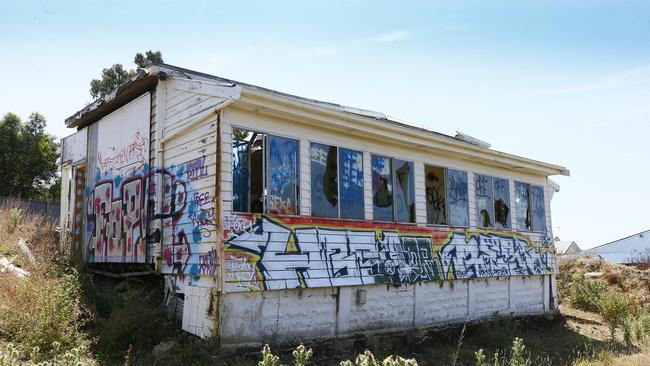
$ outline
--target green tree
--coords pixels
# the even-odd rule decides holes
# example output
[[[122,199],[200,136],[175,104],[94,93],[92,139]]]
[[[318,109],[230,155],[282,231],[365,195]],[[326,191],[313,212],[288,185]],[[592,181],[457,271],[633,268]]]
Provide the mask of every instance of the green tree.
[[[90,93],[93,98],[103,97],[113,90],[126,82],[129,78],[135,74],[135,70],[127,70],[120,64],[115,64],[110,67],[102,69],[101,79],[93,79],[90,83]],[[152,51],[150,50],[145,52],[145,54],[137,53],[134,58],[134,63],[137,65],[138,69],[143,69],[155,64],[164,62],[160,51]]]
[[[56,184],[56,176],[57,168],[56,161],[58,157],[57,146],[52,135],[45,133],[46,119],[40,114],[35,112],[31,114],[26,122],[21,121],[20,117],[13,113],[7,113],[0,121],[0,173],[0,195],[27,198],[40,198],[51,199],[59,195],[52,196],[50,188]]]

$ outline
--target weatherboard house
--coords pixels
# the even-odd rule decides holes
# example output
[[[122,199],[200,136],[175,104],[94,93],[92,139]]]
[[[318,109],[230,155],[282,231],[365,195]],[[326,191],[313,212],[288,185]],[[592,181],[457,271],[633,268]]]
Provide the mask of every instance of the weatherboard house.
[[[300,97],[161,63],[137,72],[127,83],[66,119],[66,126],[77,130],[62,141],[62,238],[71,248],[72,257],[89,270],[113,276],[158,275],[165,280],[165,303],[178,315],[183,329],[202,338],[215,337],[223,345],[338,337],[367,332],[419,328],[478,319],[493,314],[542,314],[557,311],[556,264],[551,231],[550,200],[559,189],[548,176],[569,174],[566,168],[489,149],[490,145],[461,133],[454,137],[405,124],[380,113]]]

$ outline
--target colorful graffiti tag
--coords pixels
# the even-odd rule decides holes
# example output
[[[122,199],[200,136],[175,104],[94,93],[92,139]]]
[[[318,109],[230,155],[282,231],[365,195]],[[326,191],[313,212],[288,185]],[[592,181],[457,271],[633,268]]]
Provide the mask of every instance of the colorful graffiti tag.
[[[474,231],[392,224],[379,225],[364,221],[346,221],[304,218],[285,218],[281,220],[267,215],[258,215],[247,217],[224,217],[225,252],[224,275],[227,291],[241,291],[263,289],[304,288],[389,283],[407,283],[451,279],[522,275],[538,275],[552,272],[552,254],[548,249],[532,243],[527,237],[506,231]]]
[[[209,191],[193,191],[190,185],[183,177],[187,170],[183,167],[167,169],[157,169],[144,174],[135,174],[125,179],[117,178],[100,181],[87,194],[87,261],[96,262],[145,262],[147,245],[162,245],[163,273],[185,274],[198,275],[203,274],[214,275],[216,266],[216,251],[208,251],[202,253],[200,245],[213,234],[209,228],[214,225],[214,198]],[[157,202],[158,186],[162,182],[162,202]]]

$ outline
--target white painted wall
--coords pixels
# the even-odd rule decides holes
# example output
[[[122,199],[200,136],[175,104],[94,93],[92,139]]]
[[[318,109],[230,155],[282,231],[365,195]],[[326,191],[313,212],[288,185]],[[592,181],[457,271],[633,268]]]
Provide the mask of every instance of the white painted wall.
[[[342,336],[358,333],[366,333],[423,328],[486,318],[497,312],[501,315],[520,315],[541,314],[548,310],[543,303],[543,278],[538,276],[446,281],[442,283],[424,282],[411,285],[392,286],[380,285],[287,290],[250,293],[234,293],[222,295],[221,340],[223,345],[234,345],[263,343],[272,340],[276,342]],[[367,294],[366,304],[357,305],[357,290],[365,290]]]

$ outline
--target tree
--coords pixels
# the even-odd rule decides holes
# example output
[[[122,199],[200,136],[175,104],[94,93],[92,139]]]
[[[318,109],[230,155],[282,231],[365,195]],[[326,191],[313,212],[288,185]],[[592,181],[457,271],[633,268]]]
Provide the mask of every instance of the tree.
[[[90,93],[93,98],[103,97],[113,90],[126,82],[130,77],[134,75],[136,71],[132,70],[125,70],[122,64],[115,64],[108,68],[104,68],[102,71],[101,79],[93,79],[90,84]],[[138,69],[143,69],[155,64],[164,62],[160,51],[152,51],[150,50],[145,52],[145,54],[137,53],[134,58],[134,62],[138,67]]]
[[[52,195],[50,188],[56,184],[56,177],[57,168],[56,161],[58,157],[57,146],[52,135],[45,133],[46,119],[41,114],[33,112],[25,123],[15,113],[7,113],[0,121],[0,172],[0,195],[25,198],[44,198],[51,199],[57,196]]]

